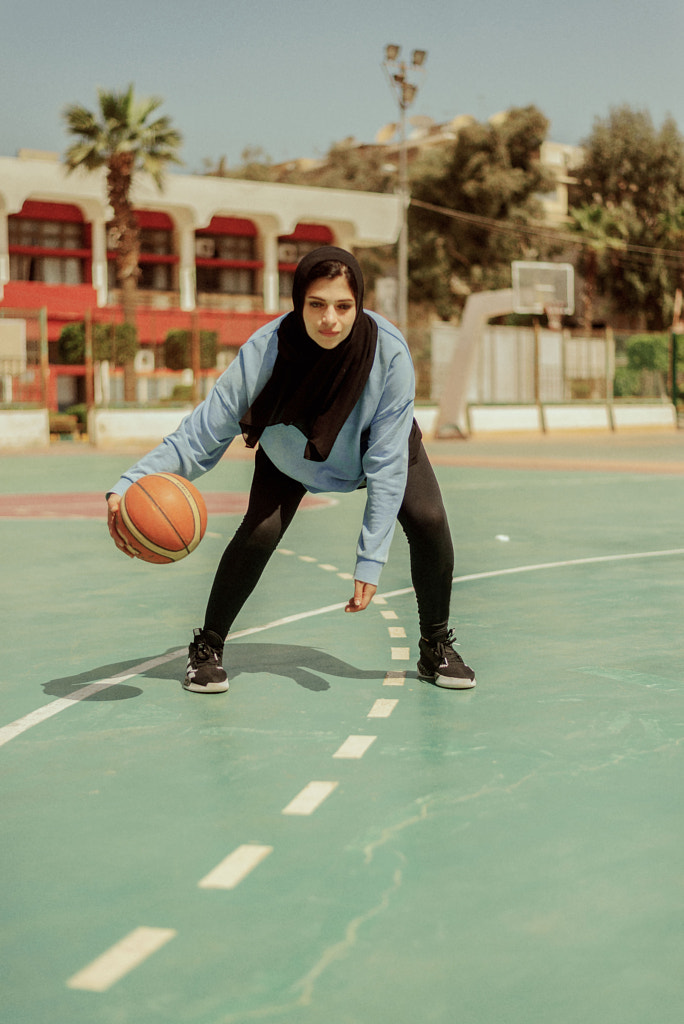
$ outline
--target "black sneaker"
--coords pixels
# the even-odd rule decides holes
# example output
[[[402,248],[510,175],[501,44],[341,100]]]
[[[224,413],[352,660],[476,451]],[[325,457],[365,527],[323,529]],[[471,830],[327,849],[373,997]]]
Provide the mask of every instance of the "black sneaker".
[[[218,635],[210,631],[205,632],[200,629],[194,629],[194,639],[189,646],[186,673],[183,683],[184,688],[193,692],[202,693],[219,693],[227,691],[229,687],[228,676],[222,666],[223,644]]]
[[[453,630],[449,630],[442,640],[435,640],[429,641],[421,637],[419,645],[420,657],[417,668],[419,678],[433,682],[437,685],[445,688],[464,689],[472,688],[476,685],[475,674],[471,668],[465,664],[460,655],[452,648],[455,638]]]

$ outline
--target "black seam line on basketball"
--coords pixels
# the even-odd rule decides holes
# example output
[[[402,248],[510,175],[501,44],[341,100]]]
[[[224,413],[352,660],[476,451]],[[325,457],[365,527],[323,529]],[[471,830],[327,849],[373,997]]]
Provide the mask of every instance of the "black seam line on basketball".
[[[159,472],[159,476],[172,481],[176,487],[185,498],[189,506],[193,522],[193,537],[191,543],[194,545],[192,550],[197,546],[202,538],[202,530],[201,515],[196,503],[194,495],[187,486],[188,482],[177,474],[166,472]]]
[[[125,500],[121,500],[120,513],[124,524],[134,538],[146,549],[167,558],[169,562],[175,562],[188,555],[183,548],[172,550],[153,543],[131,520],[126,507]]]
[[[188,555],[192,552],[181,535],[162,507],[158,504],[154,498],[146,489],[143,483],[138,480],[138,484],[143,492],[151,502],[158,510],[176,535],[182,546]],[[182,494],[188,505],[192,514],[193,522],[195,521],[194,513],[191,505],[183,491],[179,488],[180,493]]]

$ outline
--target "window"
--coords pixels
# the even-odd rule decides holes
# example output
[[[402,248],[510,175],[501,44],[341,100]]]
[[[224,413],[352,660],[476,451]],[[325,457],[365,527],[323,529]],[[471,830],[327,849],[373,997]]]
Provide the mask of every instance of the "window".
[[[197,286],[197,291],[201,293],[215,293],[239,295],[254,295],[254,272],[247,269],[233,269],[226,267],[197,266],[196,270]]]
[[[257,273],[262,264],[256,257],[256,228],[252,222],[244,219],[217,216],[213,218],[208,227],[197,232],[195,240],[197,294],[255,295],[257,290]]]
[[[305,224],[298,224],[294,233],[288,236],[281,236],[278,241],[279,289],[280,297],[291,297],[295,269],[298,262],[308,253],[321,246],[333,243],[333,235],[329,228],[323,225]]]
[[[8,236],[10,259],[10,276],[12,280],[38,282],[49,284],[81,284],[86,279],[88,262],[90,257],[89,233],[78,208],[70,205],[27,201],[19,214],[8,216]]]
[[[49,249],[76,250],[86,248],[84,236],[84,224],[44,220],[37,220],[15,216],[9,216],[8,221],[9,246],[28,246]]]

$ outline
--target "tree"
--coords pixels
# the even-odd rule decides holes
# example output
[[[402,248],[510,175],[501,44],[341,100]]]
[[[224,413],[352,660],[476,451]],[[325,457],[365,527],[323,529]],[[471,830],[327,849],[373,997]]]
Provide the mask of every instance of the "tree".
[[[582,326],[585,331],[591,332],[594,317],[599,271],[609,266],[613,256],[619,249],[624,251],[625,241],[629,234],[628,219],[624,208],[612,206],[608,207],[595,202],[570,209],[570,230],[581,235],[583,242],[577,262],[583,281],[582,312]]]
[[[447,318],[455,312],[467,292],[510,286],[510,261],[530,257],[533,242],[525,230],[526,225],[541,217],[541,207],[536,195],[548,189],[550,184],[539,160],[539,151],[548,131],[548,121],[535,106],[514,108],[487,124],[474,122],[462,128],[451,147],[414,164],[411,169],[413,204],[409,212],[410,268],[413,297],[433,302],[441,316]],[[421,202],[453,212],[453,217],[422,207]],[[497,230],[498,222],[507,224],[507,230]],[[518,225],[518,230],[510,230],[511,225]]]
[[[617,310],[625,311],[651,329],[659,329],[667,325],[672,310],[672,296],[680,284],[681,264],[673,250],[681,251],[682,233],[681,211],[684,200],[684,141],[673,119],[668,117],[659,129],[655,127],[649,113],[622,106],[610,109],[608,117],[596,119],[591,134],[583,143],[585,154],[583,164],[574,172],[578,182],[571,192],[571,209],[603,208],[614,221],[620,220],[625,252],[599,262],[597,269],[598,287],[609,296]]]
[[[82,106],[73,104],[65,107],[64,116],[68,132],[78,138],[67,150],[64,158],[69,171],[82,167],[89,171],[106,168],[107,198],[113,210],[112,234],[116,242],[116,266],[117,282],[121,288],[123,315],[126,323],[135,325],[136,291],[139,272],[140,234],[131,199],[131,190],[136,172],[143,171],[149,173],[159,188],[163,189],[163,173],[169,163],[180,163],[177,153],[182,141],[180,134],[172,127],[168,116],[150,119],[163,101],[157,97],[137,98],[132,84],[125,92],[98,91],[99,111],[97,115]],[[135,399],[135,379],[131,360],[125,366],[125,398],[130,401]]]

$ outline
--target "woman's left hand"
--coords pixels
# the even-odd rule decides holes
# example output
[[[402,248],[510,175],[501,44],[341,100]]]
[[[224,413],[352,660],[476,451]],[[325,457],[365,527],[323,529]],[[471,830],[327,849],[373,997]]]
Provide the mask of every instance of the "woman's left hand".
[[[357,580],[355,580],[355,586],[354,597],[348,603],[345,608],[345,612],[356,612],[365,610],[372,600],[377,590],[377,586]]]

